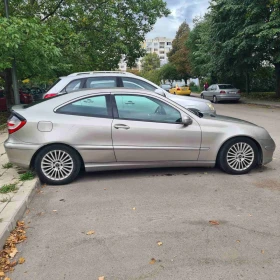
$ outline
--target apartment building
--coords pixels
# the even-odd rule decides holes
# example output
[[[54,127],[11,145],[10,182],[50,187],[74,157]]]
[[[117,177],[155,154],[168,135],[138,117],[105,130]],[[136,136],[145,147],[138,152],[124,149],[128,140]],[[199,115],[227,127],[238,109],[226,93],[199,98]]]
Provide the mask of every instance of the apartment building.
[[[146,51],[148,53],[155,53],[159,56],[160,60],[160,65],[162,66],[167,63],[168,63],[168,58],[167,54],[169,53],[172,48],[172,43],[173,39],[171,39],[164,37],[157,37],[153,39],[147,39],[147,40],[143,42],[142,46]],[[119,70],[124,71],[128,70],[127,69],[127,65],[125,61],[125,56],[123,56],[119,64]],[[140,72],[142,68],[141,66],[142,66],[141,62],[142,58],[141,58],[136,61],[136,67]]]
[[[153,39],[148,39],[144,42],[143,47],[146,49],[147,53],[155,53],[159,56],[161,64],[161,66],[167,63],[168,63],[168,59],[167,55],[170,51],[172,48],[172,43],[173,39],[168,38],[164,37],[157,37]]]

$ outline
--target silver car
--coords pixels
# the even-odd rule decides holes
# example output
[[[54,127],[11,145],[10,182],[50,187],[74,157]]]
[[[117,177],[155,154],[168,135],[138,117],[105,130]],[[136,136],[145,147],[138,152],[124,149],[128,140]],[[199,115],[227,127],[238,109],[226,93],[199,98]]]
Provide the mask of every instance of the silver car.
[[[4,144],[10,162],[26,168],[34,168],[42,181],[51,184],[65,184],[74,180],[82,168],[88,171],[161,167],[198,167],[202,166],[213,167],[217,164],[224,171],[231,174],[243,174],[248,172],[257,165],[270,163],[275,149],[275,143],[264,128],[242,120],[223,116],[198,116],[175,102],[150,91],[127,89],[91,89],[57,96],[34,105],[23,105],[15,106],[8,122],[9,137]]]
[[[152,91],[164,96],[169,99],[173,100],[181,105],[186,108],[190,109],[194,109],[194,111],[199,111],[204,114],[216,114],[216,110],[210,101],[206,100],[200,100],[196,98],[192,97],[188,97],[182,96],[178,97],[171,94],[157,85],[148,80],[144,78],[140,77],[128,72],[112,71],[95,71],[91,72],[80,72],[71,74],[65,77],[60,78],[49,88],[43,98],[48,98],[53,97],[60,94],[67,93],[87,88],[97,89],[98,88],[112,88],[119,87],[117,88],[138,89],[144,89]]]
[[[210,86],[209,87],[209,88],[201,93],[201,98],[203,99],[207,99],[213,102],[213,103],[217,103],[220,101],[238,101],[241,97],[240,92],[241,94],[240,90],[229,84],[215,84]]]

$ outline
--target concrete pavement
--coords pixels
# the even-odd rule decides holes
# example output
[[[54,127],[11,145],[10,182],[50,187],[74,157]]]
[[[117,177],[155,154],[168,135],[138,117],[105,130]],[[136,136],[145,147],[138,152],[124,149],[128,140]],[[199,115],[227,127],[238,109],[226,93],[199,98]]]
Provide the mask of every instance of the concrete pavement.
[[[195,280],[278,279],[280,272],[280,250],[279,246],[280,230],[279,223],[280,201],[280,131],[277,125],[280,121],[280,110],[242,104],[216,104],[218,113],[245,119],[265,127],[271,134],[277,145],[274,161],[266,166],[255,170],[248,175],[230,176],[217,169],[196,168],[119,171],[85,174],[72,184],[65,186],[48,186],[36,195],[30,206],[30,213],[24,219],[29,226],[27,241],[18,247],[18,257],[25,257],[25,263],[17,266],[14,272],[9,275],[12,280],[81,279],[97,279],[104,275],[106,280],[140,280],[144,279],[169,280],[181,279]],[[210,225],[209,220],[219,221],[219,225]],[[87,231],[96,231],[88,236]],[[160,247],[158,241],[163,243]]]

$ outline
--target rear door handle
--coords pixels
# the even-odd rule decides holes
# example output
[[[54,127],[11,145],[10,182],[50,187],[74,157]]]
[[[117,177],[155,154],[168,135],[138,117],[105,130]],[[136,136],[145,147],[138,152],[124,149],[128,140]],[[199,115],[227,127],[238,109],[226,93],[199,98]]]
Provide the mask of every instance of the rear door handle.
[[[130,127],[126,125],[122,124],[115,124],[114,127],[116,129],[123,129],[127,130],[131,128]]]

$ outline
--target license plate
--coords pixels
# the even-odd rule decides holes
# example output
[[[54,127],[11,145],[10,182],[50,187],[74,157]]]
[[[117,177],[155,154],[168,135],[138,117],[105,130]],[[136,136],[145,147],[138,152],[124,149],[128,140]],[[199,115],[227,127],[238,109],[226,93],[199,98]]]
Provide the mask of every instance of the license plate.
[[[232,92],[228,92],[231,94],[236,94],[236,92],[230,91]]]

